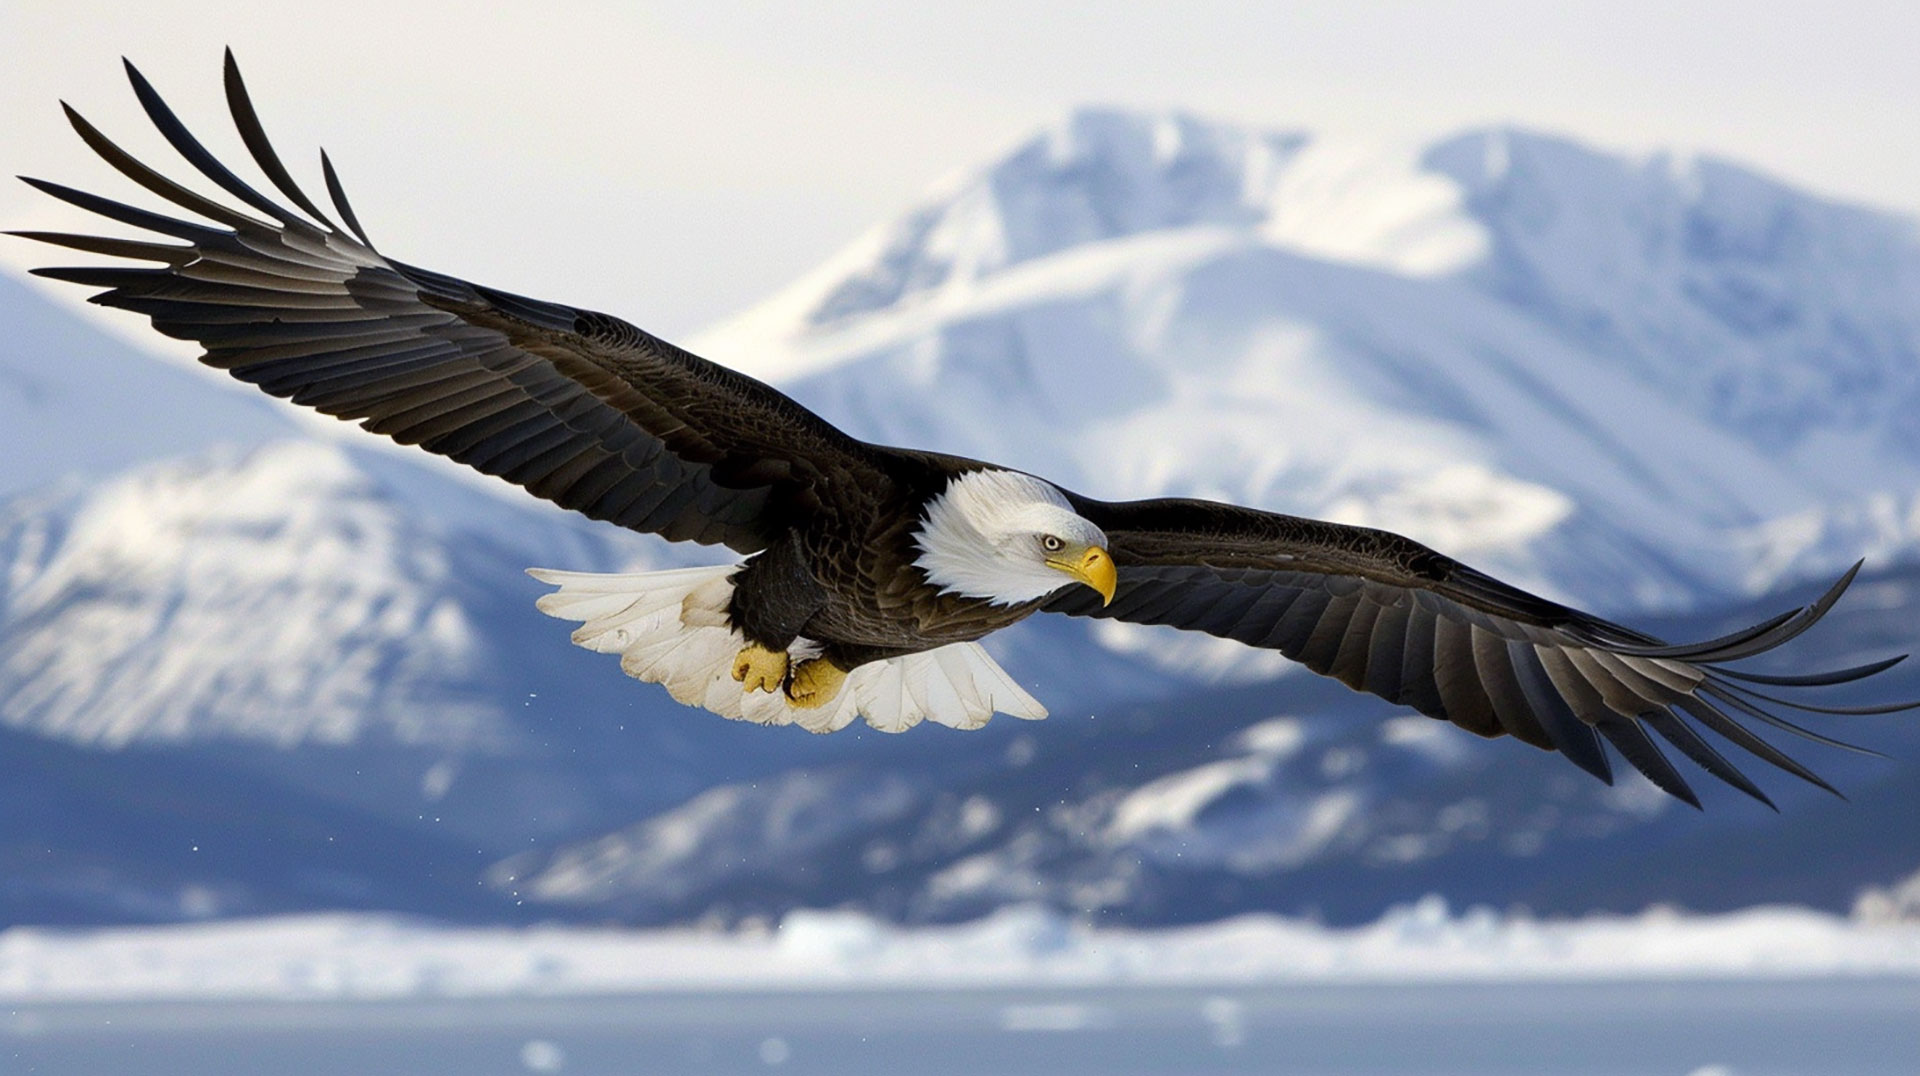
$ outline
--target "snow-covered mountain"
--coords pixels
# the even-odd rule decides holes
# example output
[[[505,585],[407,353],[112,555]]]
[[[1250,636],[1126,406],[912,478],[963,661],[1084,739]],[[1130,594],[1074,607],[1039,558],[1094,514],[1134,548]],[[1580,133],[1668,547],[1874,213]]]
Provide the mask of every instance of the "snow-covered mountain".
[[[1837,907],[1920,866],[1910,809],[1920,765],[1839,762],[1852,807],[1785,792],[1781,819],[1720,797],[1702,821],[1632,779],[1606,790],[1556,758],[1511,742],[1483,743],[1233,645],[1118,625],[1035,621],[991,643],[1056,716],[968,733],[809,735],[726,723],[631,682],[532,610],[528,564],[592,570],[690,555],[473,483],[426,457],[318,437],[273,404],[124,348],[1,280],[0,454],[0,658],[0,718],[15,812],[0,837],[0,918],[173,917],[346,903],[458,915],[571,915],[657,921],[850,903],[900,918],[947,919],[1031,899],[1149,922],[1265,907],[1353,920],[1425,892],[1553,910],[1794,898]],[[780,295],[690,344],[774,382],[860,436],[993,458],[1107,497],[1196,494],[1394,528],[1546,591],[1690,635],[1754,611],[1747,601],[1870,555],[1876,571],[1813,648],[1837,662],[1908,647],[1920,592],[1906,563],[1920,538],[1920,242],[1910,221],[1829,203],[1720,161],[1619,157],[1521,131],[1474,132],[1412,147],[1369,147],[1167,116],[1085,110],[953,183]],[[1913,759],[1920,739],[1892,717],[1847,733]],[[265,796],[279,808],[245,820],[237,806]]]
[[[709,354],[786,383],[804,400],[869,435],[1001,459],[1109,498],[1189,493],[1397,529],[1565,596],[1617,612],[1744,597],[1869,556],[1904,557],[1919,536],[1920,244],[1912,221],[1829,203],[1722,161],[1665,156],[1630,160],[1524,131],[1478,131],[1400,150],[1224,127],[1181,116],[1082,111],[870,236],[824,269],[698,342]]]
[[[376,479],[378,461],[312,440],[276,441],[237,458],[194,457],[147,468],[48,501],[24,497],[0,515],[0,555],[14,580],[2,601],[11,645],[0,659],[0,721],[80,743],[116,746],[133,741],[233,737],[281,744],[350,743],[375,733],[398,742],[460,746],[506,738],[499,687],[470,599],[475,588],[517,589],[519,569],[542,556],[592,564],[609,559],[558,518],[485,503],[485,495],[461,490],[480,516],[463,535],[442,514],[405,501]]]

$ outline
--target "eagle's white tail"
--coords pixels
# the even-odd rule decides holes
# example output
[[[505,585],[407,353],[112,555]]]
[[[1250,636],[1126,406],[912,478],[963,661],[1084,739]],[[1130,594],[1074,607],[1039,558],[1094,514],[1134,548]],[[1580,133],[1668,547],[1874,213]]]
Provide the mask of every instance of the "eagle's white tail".
[[[817,709],[797,708],[778,692],[748,691],[731,677],[734,658],[747,642],[726,620],[737,565],[628,574],[596,574],[529,569],[532,576],[559,589],[538,599],[537,608],[548,615],[582,622],[571,641],[590,650],[621,655],[622,671],[640,680],[663,684],[675,700],[735,719],[765,724],[798,724],[814,732],[836,731],[862,716],[877,730],[898,733],[926,719],[963,730],[983,726],[996,710],[1027,719],[1044,718],[1048,712],[975,643],[961,643],[854,668],[836,699]],[[818,654],[818,645],[802,638],[789,650],[795,662]]]

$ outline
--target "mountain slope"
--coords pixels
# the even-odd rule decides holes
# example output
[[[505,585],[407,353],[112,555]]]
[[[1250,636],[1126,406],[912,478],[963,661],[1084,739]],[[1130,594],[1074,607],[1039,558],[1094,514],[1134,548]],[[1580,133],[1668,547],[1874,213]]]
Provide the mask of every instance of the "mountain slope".
[[[373,733],[401,742],[457,747],[505,738],[500,693],[463,595],[467,576],[519,590],[518,568],[542,555],[602,564],[610,557],[561,520],[482,502],[469,508],[494,513],[466,538],[442,516],[396,498],[344,450],[308,441],[284,441],[227,461],[190,460],[146,469],[50,503],[30,500],[0,514],[0,545],[10,577],[29,581],[0,597],[12,645],[0,661],[0,721],[51,736],[114,747],[131,741],[239,737],[281,744],[350,742]],[[514,543],[486,553],[470,545],[475,539],[504,543]]]
[[[294,434],[296,427],[267,400],[218,382],[211,372],[186,369],[146,356],[135,356],[132,349],[36,295],[16,279],[0,273],[0,420],[0,497],[60,480],[100,478],[131,465],[219,445],[249,446]]]

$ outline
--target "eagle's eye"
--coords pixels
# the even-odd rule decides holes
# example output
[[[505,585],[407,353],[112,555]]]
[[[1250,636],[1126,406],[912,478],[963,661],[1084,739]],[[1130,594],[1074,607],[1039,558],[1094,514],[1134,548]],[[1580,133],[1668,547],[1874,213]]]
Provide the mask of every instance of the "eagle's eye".
[[[1051,535],[1046,535],[1041,538],[1041,543],[1044,550],[1051,553],[1061,551],[1064,547],[1064,542],[1058,537]]]

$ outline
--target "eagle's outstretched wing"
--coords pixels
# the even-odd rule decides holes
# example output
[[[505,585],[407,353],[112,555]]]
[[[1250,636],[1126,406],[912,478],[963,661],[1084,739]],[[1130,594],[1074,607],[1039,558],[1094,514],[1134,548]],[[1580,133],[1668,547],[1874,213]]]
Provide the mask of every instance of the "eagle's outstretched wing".
[[[1612,778],[1603,738],[1659,787],[1697,807],[1698,799],[1652,738],[1656,734],[1715,776],[1770,805],[1764,793],[1702,736],[1689,720],[1782,769],[1831,791],[1831,785],[1735,720],[1750,719],[1817,741],[1851,748],[1790,723],[1767,709],[1771,704],[1824,713],[1890,712],[1920,703],[1868,708],[1826,708],[1770,697],[1748,685],[1806,687],[1848,683],[1885,670],[1900,657],[1843,670],[1799,676],[1769,676],[1732,670],[1723,665],[1772,649],[1800,634],[1827,612],[1853,578],[1857,565],[1816,602],[1719,639],[1676,646],[1526,593],[1393,533],[1178,498],[1113,504],[1070,495],[1076,510],[1106,531],[1119,582],[1110,606],[1086,588],[1064,590],[1045,605],[1052,611],[1200,631],[1282,653],[1323,675],[1487,737],[1506,735],[1561,753],[1605,782]]]
[[[149,315],[158,331],[204,345],[203,361],[275,394],[507,479],[544,498],[592,517],[677,540],[722,543],[744,554],[763,548],[833,487],[862,490],[881,480],[871,449],[763,383],[694,356],[614,317],[500,292],[386,258],[367,240],[323,154],[325,181],[343,230],[295,185],[269,144],[229,51],[224,81],[234,121],[258,167],[298,212],[277,203],[234,175],[199,144],[131,63],[126,70],[144,110],[173,147],[203,175],[249,208],[245,213],[192,192],[131,157],[68,106],[67,115],[82,139],[113,167],[145,188],[218,226],[179,220],[44,181],[26,180],[50,195],[118,222],[183,241],[179,244],[43,232],[11,233],[82,251],[158,263],[157,268],[83,267],[37,269],[37,275],[108,288],[91,301]]]

